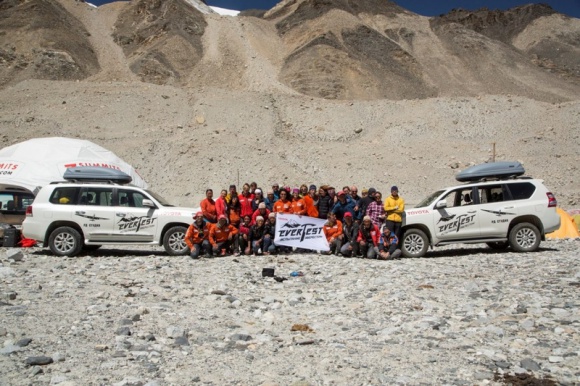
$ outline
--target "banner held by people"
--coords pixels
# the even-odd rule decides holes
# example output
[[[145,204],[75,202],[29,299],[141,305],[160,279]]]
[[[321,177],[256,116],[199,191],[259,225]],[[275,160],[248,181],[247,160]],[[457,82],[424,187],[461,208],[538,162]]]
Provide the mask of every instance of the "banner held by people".
[[[278,213],[276,221],[276,230],[275,241],[276,245],[280,245],[320,251],[329,251],[329,246],[324,234],[322,228],[326,221],[325,219],[321,219],[305,216],[282,213]]]

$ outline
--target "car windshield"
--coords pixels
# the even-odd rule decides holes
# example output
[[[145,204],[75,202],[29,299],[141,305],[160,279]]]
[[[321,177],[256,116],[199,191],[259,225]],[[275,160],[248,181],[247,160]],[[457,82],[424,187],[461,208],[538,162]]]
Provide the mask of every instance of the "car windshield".
[[[161,205],[170,207],[175,206],[167,202],[167,200],[163,198],[163,197],[152,191],[148,190],[145,191],[148,193],[156,199]]]
[[[445,190],[440,190],[433,193],[427,197],[414,207],[417,208],[426,207],[430,205],[434,202],[434,200],[438,198]]]

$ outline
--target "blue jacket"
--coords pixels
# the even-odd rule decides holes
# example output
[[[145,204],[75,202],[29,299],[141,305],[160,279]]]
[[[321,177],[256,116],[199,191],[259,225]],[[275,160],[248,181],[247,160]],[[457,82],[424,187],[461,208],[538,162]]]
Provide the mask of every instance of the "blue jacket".
[[[344,205],[339,199],[333,207],[331,211],[331,212],[335,214],[338,220],[342,221],[345,213],[349,212],[354,216],[355,213],[354,208],[356,206],[356,202],[348,195],[346,195],[346,199],[344,203]]]

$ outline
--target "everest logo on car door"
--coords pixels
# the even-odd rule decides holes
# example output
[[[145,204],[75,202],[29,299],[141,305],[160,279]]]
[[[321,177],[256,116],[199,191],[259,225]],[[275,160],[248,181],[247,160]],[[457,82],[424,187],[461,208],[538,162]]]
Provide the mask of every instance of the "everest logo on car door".
[[[447,207],[438,209],[434,213],[435,229],[436,237],[441,240],[464,239],[478,237],[480,233],[479,217],[477,213],[476,205],[472,205],[472,201],[465,201],[464,197],[471,197],[471,191],[456,190],[449,193],[442,198],[446,203]]]
[[[117,239],[126,242],[152,242],[155,238],[158,222],[158,214],[156,209],[142,206],[142,201],[150,198],[137,191],[118,189],[118,200],[119,204],[115,207],[115,235]]]

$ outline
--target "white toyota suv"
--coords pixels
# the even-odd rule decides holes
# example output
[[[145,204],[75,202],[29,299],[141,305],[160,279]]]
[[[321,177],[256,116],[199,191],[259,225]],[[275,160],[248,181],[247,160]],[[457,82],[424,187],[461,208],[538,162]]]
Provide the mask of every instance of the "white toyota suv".
[[[557,230],[560,226],[560,218],[556,211],[557,203],[555,196],[544,186],[542,180],[520,177],[524,169],[514,175],[498,173],[497,168],[486,175],[486,169],[492,169],[493,164],[475,166],[479,172],[462,179],[458,177],[460,181],[478,180],[462,185],[448,188],[434,192],[413,208],[406,210],[403,218],[401,248],[404,255],[408,257],[421,257],[425,255],[429,247],[458,243],[485,243],[493,249],[504,249],[510,247],[517,252],[529,252],[537,250],[541,241],[545,240],[545,234]],[[505,167],[508,163],[503,163],[499,166]]]
[[[80,179],[47,185],[40,190],[33,203],[26,208],[26,218],[21,229],[25,237],[34,239],[49,247],[54,254],[62,256],[75,256],[83,250],[94,250],[103,245],[136,244],[163,245],[166,252],[171,255],[179,255],[188,253],[188,248],[184,241],[184,236],[196,209],[175,207],[166,202],[163,198],[152,192],[138,187],[116,183],[112,181],[84,181]]]

